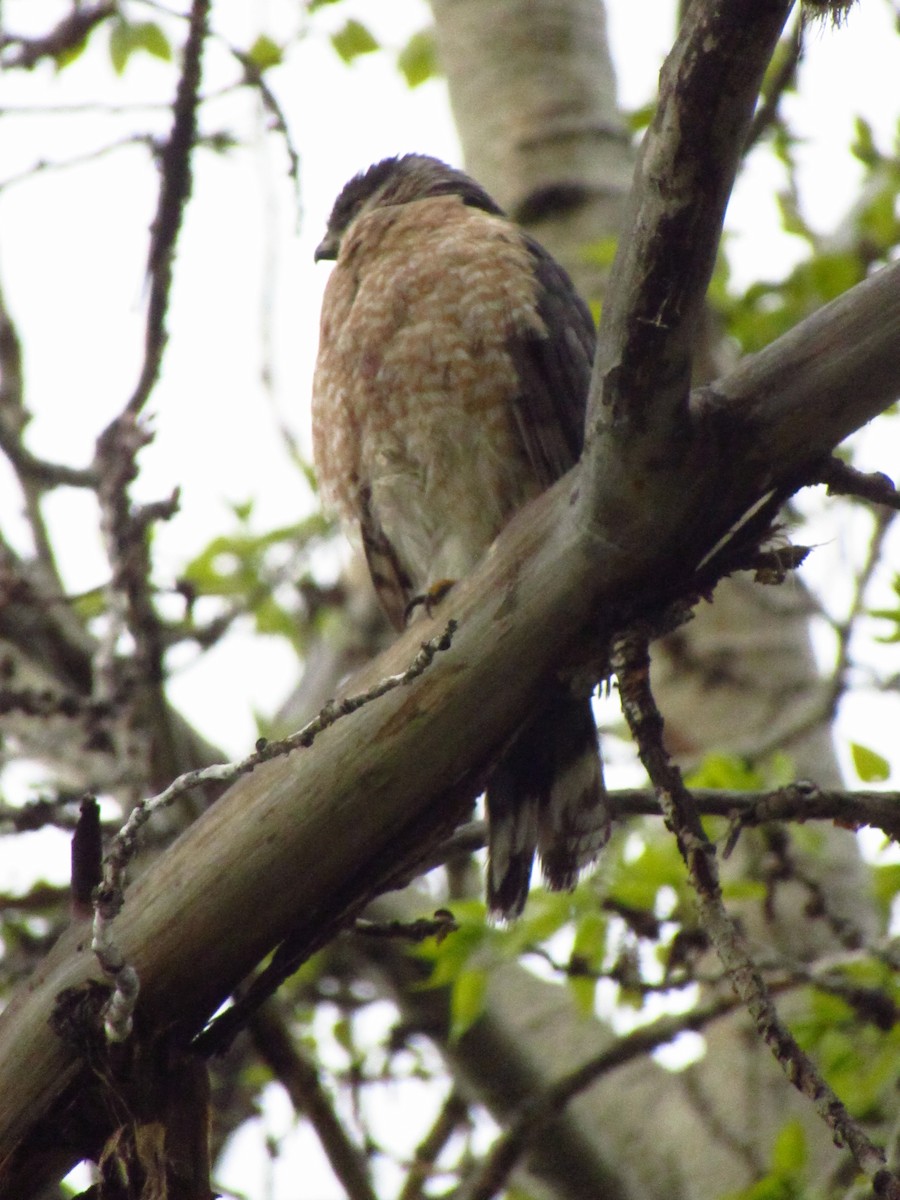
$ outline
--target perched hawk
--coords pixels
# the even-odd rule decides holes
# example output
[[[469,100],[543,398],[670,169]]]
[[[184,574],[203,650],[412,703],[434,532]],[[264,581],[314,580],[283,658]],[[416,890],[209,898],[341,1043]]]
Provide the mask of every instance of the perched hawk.
[[[593,321],[567,274],[541,246],[516,227],[473,179],[431,157],[412,154],[380,162],[351,180],[338,197],[315,259],[337,260],[325,292],[313,393],[314,452],[324,499],[352,526],[358,526],[375,588],[393,625],[403,628],[413,600],[470,572],[515,510],[575,465],[582,447],[585,406],[595,339]],[[609,823],[590,701],[552,683],[539,709],[490,776],[486,794],[489,827],[488,904],[497,915],[514,917],[524,906],[535,851],[551,889],[570,889],[608,838]]]

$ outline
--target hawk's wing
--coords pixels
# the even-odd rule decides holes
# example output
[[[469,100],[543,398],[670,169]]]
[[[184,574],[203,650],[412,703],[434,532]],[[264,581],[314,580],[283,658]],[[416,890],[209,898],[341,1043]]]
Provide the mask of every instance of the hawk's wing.
[[[530,328],[512,340],[510,350],[519,378],[519,391],[514,401],[514,412],[521,437],[541,486],[545,488],[576,464],[583,448],[585,412],[596,340],[594,322],[587,306],[578,294],[569,276],[548,252],[526,235],[522,235],[530,255],[537,288],[537,310],[546,330],[544,337]]]

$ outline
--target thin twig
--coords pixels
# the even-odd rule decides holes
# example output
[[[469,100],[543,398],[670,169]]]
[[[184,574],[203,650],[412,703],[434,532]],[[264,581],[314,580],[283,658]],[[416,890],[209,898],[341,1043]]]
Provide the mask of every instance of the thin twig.
[[[835,456],[831,456],[818,468],[812,481],[825,484],[829,495],[840,495],[853,496],[896,510],[900,509],[900,495],[897,491],[892,480],[882,472],[862,472]]]
[[[900,841],[900,791],[821,789],[810,780],[798,780],[773,790],[738,791],[700,788],[692,790],[698,810],[704,816],[721,817],[731,822],[731,830],[726,841],[726,853],[731,850],[741,830],[777,822],[831,821],[852,830],[867,826],[879,829],[892,839]],[[436,847],[423,866],[423,871],[440,866],[457,853],[471,853],[484,848],[487,837],[487,824],[480,819],[462,825]],[[608,791],[608,801],[612,818],[622,820],[632,817],[659,817],[663,813],[656,795],[647,789],[627,788]]]
[[[454,1087],[449,1093],[433,1125],[416,1149],[405,1180],[396,1200],[424,1200],[424,1187],[433,1172],[438,1158],[455,1131],[469,1121],[469,1105]]]
[[[33,542],[35,561],[31,564],[33,573],[40,566],[45,580],[53,590],[61,591],[62,587],[53,550],[41,507],[44,485],[35,468],[39,463],[24,447],[24,433],[31,416],[25,405],[21,340],[14,320],[6,304],[4,293],[0,284],[0,447],[6,454],[16,472],[25,503],[25,510]]]
[[[329,1162],[349,1200],[377,1200],[364,1152],[358,1147],[345,1129],[325,1088],[322,1084],[315,1063],[304,1054],[286,1026],[285,1017],[270,1002],[255,1013],[250,1025],[250,1033],[257,1051],[287,1092],[296,1110],[306,1116],[316,1133]]]
[[[423,643],[412,662],[404,671],[383,678],[364,692],[328,702],[313,719],[289,737],[271,742],[261,740],[254,752],[238,762],[219,764],[186,772],[178,777],[162,792],[134,806],[125,824],[110,844],[104,860],[104,877],[101,889],[104,907],[98,909],[95,917],[97,941],[105,945],[108,940],[104,926],[113,919],[124,896],[124,873],[137,848],[140,830],[155,813],[202,784],[211,782],[230,783],[252,771],[265,762],[311,746],[319,734],[342,718],[395,689],[407,685],[426,671],[437,654],[450,648],[456,627],[452,619],[441,634]]]
[[[799,720],[786,729],[781,729],[768,740],[759,744],[754,752],[756,758],[761,761],[776,749],[783,748],[812,731],[833,721],[840,701],[847,689],[847,678],[851,665],[850,648],[858,619],[864,614],[866,593],[880,562],[882,549],[896,512],[891,507],[880,507],[873,513],[875,525],[864,562],[856,578],[853,596],[847,614],[841,622],[830,621],[837,640],[837,653],[835,665],[821,700]]]
[[[0,803],[0,834],[30,832],[47,827],[51,827],[72,832],[77,824],[78,816],[74,805],[80,801],[81,796],[66,796],[52,799],[39,798],[20,805]],[[0,693],[0,713],[2,713],[2,693]]]
[[[740,1000],[733,996],[722,996],[681,1015],[664,1017],[619,1039],[611,1046],[524,1104],[505,1132],[495,1142],[488,1157],[476,1176],[460,1189],[461,1200],[490,1200],[502,1190],[513,1169],[539,1135],[571,1100],[614,1069],[647,1055],[687,1031],[698,1031],[714,1020],[731,1012],[740,1006]]]
[[[163,694],[165,638],[152,597],[149,528],[154,520],[171,518],[177,510],[177,493],[166,502],[142,507],[134,505],[129,490],[138,473],[137,455],[151,437],[137,414],[126,408],[99,437],[94,461],[99,479],[97,491],[102,535],[111,572],[106,591],[106,624],[93,657],[92,700],[110,706],[114,715],[107,732],[121,761],[128,763],[129,802],[137,803],[143,787],[153,787],[172,773],[164,767],[168,754],[168,709]],[[134,644],[130,656],[122,655],[120,643],[126,633]]]
[[[0,180],[0,193],[20,184],[32,181],[36,177],[42,174],[63,171],[95,162],[121,150],[133,146],[144,146],[155,152],[158,148],[157,140],[153,134],[141,132],[127,135],[117,140],[64,159],[39,159],[21,170]]]
[[[3,69],[32,69],[42,58],[51,57],[56,59],[81,45],[95,27],[115,12],[116,4],[104,3],[91,8],[76,7],[47,34],[37,39],[11,35],[0,35],[0,50],[10,46],[18,46],[18,53],[7,57],[3,63]]]
[[[384,922],[358,918],[353,925],[353,933],[375,939],[399,940],[417,943],[433,937],[439,942],[443,941],[449,934],[457,930],[458,926],[452,913],[446,909],[438,909],[432,918],[422,918],[414,921],[406,922],[397,920]]]
[[[183,66],[173,106],[174,120],[168,140],[160,154],[161,186],[157,209],[152,226],[148,267],[150,290],[145,335],[145,354],[140,377],[127,407],[131,413],[137,413],[146,402],[158,377],[167,338],[165,323],[171,288],[174,253],[192,183],[191,158],[196,139],[202,51],[206,37],[210,0],[192,0],[188,34],[183,51]]]
[[[56,116],[80,116],[85,115],[117,117],[142,113],[162,113],[171,111],[171,101],[143,101],[117,103],[98,101],[87,101],[78,103],[44,104],[14,104],[0,105],[0,117],[22,118]],[[230,96],[245,84],[234,82],[205,93],[202,98],[203,105]]]
[[[749,152],[778,119],[778,109],[783,96],[795,83],[798,68],[802,60],[804,51],[804,33],[805,27],[802,17],[799,17],[787,43],[777,73],[768,83],[762,95],[762,102],[755,112],[745,144],[745,154]]]
[[[264,108],[271,118],[273,129],[281,136],[288,158],[288,172],[294,191],[298,223],[301,215],[300,157],[292,139],[284,111],[279,101],[269,86],[264,74],[248,55],[231,45],[229,49],[244,71],[246,85],[258,90]]]
[[[426,670],[438,653],[450,649],[457,622],[450,620],[442,633],[423,643],[412,662],[404,671],[383,678],[365,691],[337,700],[329,700],[314,718],[292,735],[276,741],[261,740],[254,752],[243,759],[232,763],[217,764],[183,773],[158,795],[147,799],[135,808],[108,850],[107,858],[124,868],[133,853],[139,831],[155,812],[172,804],[177,799],[204,783],[212,782],[229,784],[251,772],[264,762],[287,755],[298,749],[310,747],[318,735],[342,718],[395,689],[409,684]]]
[[[792,1084],[808,1098],[831,1131],[836,1144],[847,1146],[861,1171],[870,1179],[878,1194],[900,1198],[900,1180],[886,1171],[884,1150],[875,1145],[852,1117],[779,1017],[766,984],[750,955],[742,934],[725,910],[720,887],[715,848],[706,836],[694,800],[663,746],[663,722],[650,688],[648,640],[640,629],[620,635],[613,643],[612,666],[618,678],[622,707],[644,765],[654,785],[667,821],[675,836],[698,899],[701,922],[731,980],[732,986],[752,1016],[758,1031]]]

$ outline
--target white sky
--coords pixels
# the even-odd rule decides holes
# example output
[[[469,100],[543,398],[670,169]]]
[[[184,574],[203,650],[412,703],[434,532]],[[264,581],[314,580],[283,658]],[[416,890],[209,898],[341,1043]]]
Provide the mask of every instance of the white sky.
[[[158,436],[142,456],[141,499],[156,499],[182,487],[182,513],[158,533],[158,578],[170,577],[225,524],[228,504],[254,497],[260,526],[295,520],[310,504],[274,430],[273,407],[309,449],[308,402],[321,292],[328,271],[311,260],[334,196],[350,174],[385,155],[416,149],[460,161],[442,82],[429,82],[411,96],[383,54],[343,66],[319,34],[355,13],[389,46],[398,47],[430,18],[422,0],[346,1],[315,15],[310,35],[268,79],[287,115],[302,161],[303,217],[298,234],[282,149],[274,137],[260,149],[198,155],[194,196],[179,245],[165,371],[149,407]],[[64,174],[50,171],[0,191],[0,278],[25,342],[28,402],[34,414],[29,445],[42,457],[84,466],[100,430],[119,411],[136,383],[143,329],[144,269],[157,180],[143,148],[131,148]],[[864,0],[839,33],[824,27],[811,40],[801,100],[789,102],[792,121],[803,136],[804,197],[811,220],[830,229],[853,197],[858,173],[833,167],[833,149],[850,141],[854,115],[865,114],[885,149],[894,143],[900,47],[885,0]],[[254,642],[219,648],[173,683],[173,700],[202,731],[233,754],[245,753],[255,734],[251,713],[273,711],[294,682],[296,666],[280,641]],[[113,79],[100,35],[84,57],[57,77],[48,65],[0,76],[0,106],[41,106],[88,102],[168,101],[173,78],[172,67],[136,54],[122,81]],[[167,131],[166,111],[113,116],[5,116],[0,122],[0,182],[40,162],[65,160],[136,130]],[[623,105],[633,108],[649,100],[672,30],[669,0],[612,0],[607,6]],[[785,274],[796,248],[778,230],[773,194],[782,179],[758,155],[755,169],[737,189],[730,212],[740,280]],[[95,585],[105,577],[90,497],[59,491],[48,506],[67,581],[76,591]],[[230,42],[247,48],[260,32],[284,39],[297,26],[299,5],[292,0],[217,0],[213,27]],[[211,106],[202,119],[205,130],[236,127],[251,140],[264,120],[245,91]],[[69,7],[54,0],[5,0],[4,17],[8,29],[43,31]],[[324,1181],[297,1190],[295,1166],[278,1166],[272,1196],[323,1200],[339,1193]],[[260,295],[271,298],[274,381],[270,395],[260,382]],[[205,65],[205,89],[214,90],[237,76],[222,44],[210,46]],[[5,463],[0,463],[0,504],[5,514],[17,500]],[[153,10],[133,4],[134,19],[152,19]],[[258,1192],[251,1176],[231,1183]],[[874,453],[869,466],[891,467]]]

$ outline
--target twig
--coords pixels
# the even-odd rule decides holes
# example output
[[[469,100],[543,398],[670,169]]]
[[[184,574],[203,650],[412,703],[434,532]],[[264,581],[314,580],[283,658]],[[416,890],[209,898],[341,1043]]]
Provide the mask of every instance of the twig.
[[[31,163],[25,168],[0,180],[0,192],[32,180],[39,175],[78,167],[101,159],[122,149],[132,146],[144,146],[154,151],[158,148],[157,139],[150,133],[133,133],[111,142],[68,158],[55,160],[41,159]]]
[[[806,893],[808,898],[803,908],[804,916],[814,919],[823,919],[834,937],[848,950],[856,950],[864,944],[865,936],[862,929],[832,905],[828,892],[828,886],[803,866],[795,854],[789,831],[783,827],[770,826],[764,831],[764,839],[768,854],[764,874],[767,890],[765,902],[765,913],[767,918],[773,918],[776,890],[779,884],[789,881],[797,883]]]
[[[151,436],[136,413],[127,408],[103,432],[97,442],[95,464],[99,480],[97,495],[100,511],[100,523],[111,574],[106,590],[106,625],[93,657],[92,700],[112,706],[114,717],[109,732],[121,760],[130,767],[124,781],[131,784],[131,800],[138,801],[138,788],[157,786],[172,774],[167,765],[169,753],[169,712],[163,695],[165,636],[152,597],[149,527],[154,521],[171,518],[177,510],[178,492],[167,501],[143,506],[133,505],[129,490],[138,472],[136,457]],[[134,648],[127,658],[120,651],[120,641],[128,633]]]
[[[433,936],[440,943],[451,933],[457,930],[458,926],[451,912],[446,909],[438,909],[431,919],[424,918],[410,922],[396,921],[380,922],[358,918],[353,924],[353,932],[370,938],[403,940],[415,943],[422,942]]]
[[[268,85],[263,73],[248,55],[234,46],[229,46],[230,51],[244,71],[246,85],[255,88],[259,93],[264,107],[271,117],[274,130],[281,135],[288,158],[288,173],[293,186],[298,219],[301,214],[300,157],[291,137],[284,111],[279,101]]]
[[[847,675],[851,665],[850,648],[857,621],[864,613],[866,592],[879,563],[884,542],[896,513],[891,507],[879,507],[874,514],[875,527],[867,551],[866,558],[856,578],[853,596],[848,612],[843,621],[836,621],[826,613],[821,613],[830,623],[837,639],[837,655],[834,668],[821,700],[800,719],[786,729],[781,729],[767,741],[763,741],[755,748],[754,755],[759,761],[776,749],[784,748],[813,730],[833,720],[839,703],[847,688]]]
[[[18,895],[0,892],[0,911],[5,913],[18,911],[23,913],[36,914],[59,909],[69,897],[70,891],[69,887],[59,887],[44,883],[38,883],[26,893]]]
[[[455,1131],[469,1121],[469,1105],[454,1087],[449,1093],[432,1127],[417,1147],[406,1178],[396,1200],[423,1200],[425,1194],[422,1186],[427,1183],[441,1153]]]
[[[107,589],[108,628],[97,650],[94,677],[95,696],[103,700],[121,699],[126,690],[117,659],[117,645],[122,634],[127,631],[134,637],[140,682],[152,677],[161,682],[162,670],[159,623],[149,596],[150,563],[146,539],[148,520],[132,505],[128,489],[138,475],[136,459],[139,452],[152,438],[135,414],[127,409],[103,431],[97,442],[95,468],[99,481],[97,493],[101,516],[101,528],[112,577]],[[174,516],[176,497],[172,498],[167,516]]]
[[[881,830],[889,837],[900,842],[900,791],[821,789],[810,780],[798,780],[774,790],[737,791],[699,788],[691,790],[699,812],[705,816],[720,817],[731,821],[731,829],[726,840],[725,853],[729,854],[742,830],[774,822],[834,821],[851,830],[867,826]],[[487,828],[485,821],[475,820],[461,826],[437,846],[422,870],[443,865],[454,854],[475,852],[486,846]],[[607,794],[612,818],[659,817],[662,811],[656,795],[647,789],[629,788],[612,790]]]
[[[480,1171],[460,1190],[460,1200],[490,1200],[501,1191],[515,1166],[541,1132],[558,1114],[562,1107],[605,1075],[617,1068],[647,1055],[686,1031],[698,1031],[714,1020],[738,1008],[741,1002],[735,996],[722,996],[681,1015],[664,1017],[619,1039],[611,1046],[524,1104],[505,1132],[498,1138]]]
[[[45,719],[51,717],[61,717],[72,720],[82,717],[88,722],[99,723],[113,715],[112,706],[106,702],[86,699],[73,692],[63,691],[54,692],[46,688],[5,688],[0,688],[0,716],[15,713],[27,717]]]
[[[720,1099],[706,1087],[701,1073],[693,1063],[679,1075],[679,1082],[687,1101],[702,1123],[707,1137],[718,1147],[727,1148],[739,1161],[743,1161],[751,1178],[761,1180],[768,1174],[766,1161],[759,1145],[754,1140],[755,1129],[752,1122],[730,1122],[731,1107],[720,1103]]]
[[[146,402],[158,377],[167,338],[165,322],[171,288],[174,251],[192,185],[191,156],[196,137],[202,51],[206,35],[210,0],[192,0],[188,34],[183,51],[183,66],[173,106],[174,120],[168,140],[160,155],[161,186],[157,209],[152,226],[148,267],[150,290],[145,335],[145,354],[140,377],[127,407],[129,412],[136,414]]]
[[[811,482],[825,483],[829,495],[842,495],[853,496],[900,511],[900,496],[890,478],[882,472],[865,473],[844,462],[836,456],[831,456],[818,467]]]
[[[20,48],[18,54],[7,58],[2,65],[5,70],[18,68],[31,69],[44,57],[56,58],[80,45],[95,27],[114,13],[116,4],[104,3],[91,8],[76,8],[43,37],[31,39],[7,35],[0,36],[0,50],[14,44]]]
[[[321,1083],[315,1064],[304,1054],[286,1028],[284,1018],[269,1002],[255,1014],[250,1026],[250,1032],[257,1051],[287,1092],[296,1110],[308,1118],[337,1177],[349,1200],[377,1200],[371,1181],[365,1155],[345,1130],[336,1112],[330,1096]]]
[[[884,543],[895,516],[895,511],[888,508],[879,508],[874,515],[874,528],[863,565],[856,579],[852,601],[844,621],[837,626],[835,631],[838,639],[838,655],[833,677],[833,714],[838,701],[846,686],[845,678],[850,665],[850,646],[856,623],[865,610],[865,598],[868,587],[879,564]]]
[[[171,111],[171,101],[138,100],[133,102],[116,103],[101,101],[90,101],[55,104],[12,104],[0,105],[0,117],[25,118],[32,117],[92,115],[114,117],[150,112],[159,113]],[[240,83],[231,83],[205,93],[201,101],[205,104],[229,96],[244,85]],[[167,11],[166,15],[174,15]]]
[[[663,722],[649,685],[649,653],[646,635],[639,629],[621,635],[613,642],[612,665],[618,678],[622,707],[644,765],[654,785],[667,821],[675,836],[697,896],[701,919],[737,994],[753,1018],[758,1031],[792,1084],[809,1099],[832,1133],[836,1144],[847,1146],[861,1171],[868,1177],[879,1194],[900,1198],[900,1179],[886,1170],[884,1152],[867,1137],[780,1019],[764,981],[751,958],[742,935],[725,910],[721,894],[715,850],[706,835],[691,794],[684,784],[679,769],[670,762],[662,740]]]
[[[8,308],[0,284],[0,445],[15,469],[24,498],[26,513],[31,532],[36,562],[32,562],[32,571],[39,564],[52,589],[63,590],[41,506],[44,484],[35,469],[38,462],[24,447],[24,433],[31,416],[25,406],[21,343],[16,325]]]
[[[158,795],[145,800],[133,810],[126,823],[112,843],[107,854],[107,861],[113,860],[123,868],[133,854],[139,830],[155,812],[170,805],[182,796],[204,783],[212,782],[229,784],[269,760],[288,755],[297,749],[310,747],[319,734],[342,718],[393,690],[411,682],[425,672],[438,653],[450,649],[457,622],[450,620],[442,633],[423,643],[410,665],[402,672],[383,678],[366,691],[326,703],[317,715],[299,730],[286,738],[268,742],[262,739],[253,753],[236,762],[212,765],[183,773]]]
[[[99,806],[95,796],[87,796],[82,799],[79,819],[71,841],[71,909],[74,917],[82,918],[92,916],[92,892],[101,881],[102,855],[102,837]]]
[[[77,824],[77,813],[73,811],[73,805],[79,797],[69,795],[51,799],[41,797],[20,805],[0,803],[0,834],[11,832],[31,832],[48,826],[72,832]]]
[[[776,75],[771,79],[762,96],[762,102],[755,112],[745,144],[745,154],[751,150],[778,118],[778,109],[785,92],[794,85],[798,69],[804,53],[804,21],[800,16],[785,47]]]
[[[427,670],[437,654],[450,649],[457,622],[450,620],[442,633],[423,643],[410,665],[402,672],[385,677],[364,692],[328,702],[312,720],[289,737],[271,743],[261,739],[254,752],[238,762],[212,765],[182,774],[160,793],[135,805],[123,827],[111,842],[104,860],[103,883],[100,889],[100,900],[95,910],[95,941],[114,963],[116,956],[110,953],[108,927],[124,900],[124,877],[127,866],[136,852],[140,830],[155,813],[198,786],[207,782],[231,783],[265,762],[311,746],[319,734],[342,718],[397,688],[409,684]]]

